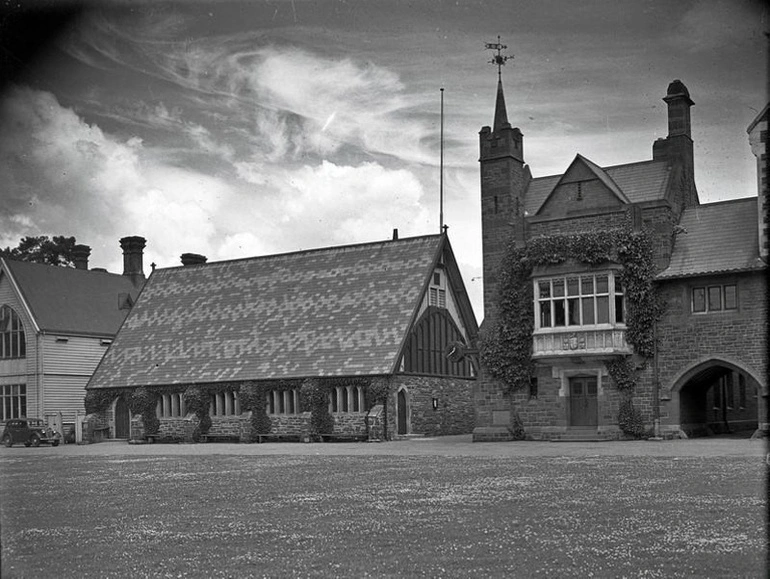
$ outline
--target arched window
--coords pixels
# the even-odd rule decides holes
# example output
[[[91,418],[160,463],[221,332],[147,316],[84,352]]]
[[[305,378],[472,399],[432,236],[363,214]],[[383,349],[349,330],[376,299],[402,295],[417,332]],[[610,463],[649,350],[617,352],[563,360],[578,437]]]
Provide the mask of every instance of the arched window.
[[[26,346],[24,329],[20,318],[16,312],[7,305],[3,305],[0,309],[0,358],[4,359],[11,358],[24,358],[26,355]]]
[[[210,416],[233,416],[241,414],[240,401],[239,403],[238,393],[234,391],[226,391],[211,395],[210,410]]]

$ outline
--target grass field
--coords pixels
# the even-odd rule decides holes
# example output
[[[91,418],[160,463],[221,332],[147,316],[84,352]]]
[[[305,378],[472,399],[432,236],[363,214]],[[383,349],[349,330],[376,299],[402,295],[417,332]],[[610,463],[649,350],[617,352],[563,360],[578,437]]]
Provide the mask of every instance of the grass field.
[[[536,457],[420,456],[126,456],[74,457],[7,451],[0,462],[0,491],[2,498],[2,577],[678,577],[760,577],[764,575],[764,495],[762,462],[752,457],[657,457],[635,456]]]

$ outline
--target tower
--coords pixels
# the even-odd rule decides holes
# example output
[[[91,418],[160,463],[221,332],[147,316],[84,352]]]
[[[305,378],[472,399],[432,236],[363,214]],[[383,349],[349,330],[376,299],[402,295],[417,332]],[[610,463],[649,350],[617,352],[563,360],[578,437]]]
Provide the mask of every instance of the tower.
[[[524,196],[531,177],[523,156],[523,136],[519,128],[513,128],[508,120],[501,77],[501,68],[510,57],[502,55],[501,50],[508,48],[501,43],[487,43],[486,48],[498,51],[490,62],[498,66],[498,82],[493,127],[483,126],[480,132],[480,160],[484,298],[484,313],[486,318],[492,314],[496,298],[499,266],[504,254],[511,241],[523,246],[525,239]]]

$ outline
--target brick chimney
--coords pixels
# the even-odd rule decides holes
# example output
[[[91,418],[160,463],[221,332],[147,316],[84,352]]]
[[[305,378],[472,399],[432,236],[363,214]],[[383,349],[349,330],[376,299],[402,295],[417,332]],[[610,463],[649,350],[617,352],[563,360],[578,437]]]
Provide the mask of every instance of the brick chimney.
[[[674,171],[673,176],[677,181],[679,199],[671,199],[678,209],[699,205],[698,196],[694,176],[694,164],[693,143],[691,133],[691,124],[690,107],[694,105],[688,90],[682,81],[677,79],[669,84],[666,95],[662,100],[667,103],[668,117],[668,136],[664,139],[657,139],[653,144],[653,160],[660,161],[667,161],[669,165]]]
[[[191,253],[183,253],[180,258],[182,263],[185,267],[189,266],[206,264],[207,260],[207,257],[203,255]]]
[[[73,247],[72,252],[72,258],[75,268],[77,269],[88,270],[88,262],[91,251],[90,247],[82,244],[78,244]]]
[[[144,282],[145,278],[143,270],[143,250],[146,244],[145,238],[138,236],[125,237],[120,239],[120,244],[123,251],[124,263],[124,268],[123,275],[131,277],[135,287]]]

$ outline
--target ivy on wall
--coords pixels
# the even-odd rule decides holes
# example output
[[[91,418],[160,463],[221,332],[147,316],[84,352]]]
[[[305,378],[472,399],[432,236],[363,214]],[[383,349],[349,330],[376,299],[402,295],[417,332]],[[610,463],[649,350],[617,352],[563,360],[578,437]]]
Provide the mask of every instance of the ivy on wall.
[[[623,285],[626,299],[626,339],[637,353],[646,358],[652,358],[654,351],[654,326],[663,309],[654,287],[655,270],[652,238],[646,231],[632,231],[624,228],[563,235],[542,236],[531,239],[523,249],[512,242],[501,261],[496,313],[493,319],[481,335],[480,352],[484,366],[491,376],[501,381],[506,387],[509,394],[529,387],[533,367],[531,352],[534,325],[533,286],[531,278],[533,267],[560,264],[570,260],[594,266],[609,262],[618,263],[621,267],[619,278]],[[619,419],[620,425],[624,432],[635,436],[642,421],[631,400],[636,381],[635,373],[625,371],[631,361],[608,362],[608,372],[620,391],[625,393]]]
[[[85,405],[87,413],[102,413],[120,396],[126,397],[132,414],[142,414],[146,434],[156,434],[159,430],[160,423],[156,413],[157,404],[163,394],[182,393],[187,414],[195,414],[199,422],[193,434],[193,440],[198,441],[201,435],[208,433],[212,423],[210,415],[211,396],[222,392],[237,391],[242,411],[251,411],[251,435],[270,433],[272,423],[268,412],[267,393],[271,391],[299,390],[300,412],[310,412],[311,434],[325,434],[333,432],[334,418],[329,411],[329,394],[335,387],[358,386],[364,391],[366,411],[377,404],[385,404],[389,391],[389,382],[386,377],[343,377],[339,378],[291,380],[251,381],[236,383],[206,384],[90,390],[86,392]]]

